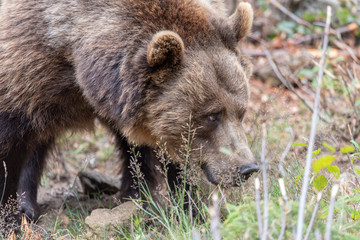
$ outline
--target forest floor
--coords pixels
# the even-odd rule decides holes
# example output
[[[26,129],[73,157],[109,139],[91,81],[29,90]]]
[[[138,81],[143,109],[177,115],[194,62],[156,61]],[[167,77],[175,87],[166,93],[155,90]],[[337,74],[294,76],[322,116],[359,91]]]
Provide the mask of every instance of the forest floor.
[[[286,186],[291,204],[296,205],[300,194],[302,172],[305,164],[307,148],[303,144],[307,144],[309,139],[313,105],[316,88],[316,79],[319,69],[318,63],[321,56],[321,48],[325,8],[314,12],[308,9],[301,9],[302,13],[299,21],[295,21],[292,13],[281,13],[272,1],[251,1],[255,9],[255,20],[252,34],[242,46],[243,51],[251,56],[254,67],[254,74],[249,83],[251,93],[248,110],[244,122],[244,127],[247,133],[249,144],[256,158],[260,163],[262,139],[262,126],[265,125],[267,132],[266,141],[267,145],[269,194],[273,208],[282,207],[280,199],[281,195],[277,181],[281,175],[278,168],[279,161],[293,133],[295,136],[294,143],[286,157],[283,165],[288,175],[285,178]],[[325,66],[324,82],[321,97],[320,112],[324,119],[319,121],[314,151],[320,149],[318,153],[314,153],[314,158],[319,159],[323,156],[335,156],[336,160],[330,165],[340,170],[323,169],[318,173],[312,172],[308,208],[315,204],[314,197],[321,191],[325,196],[320,208],[321,216],[317,226],[323,233],[329,204],[331,187],[340,184],[339,198],[342,205],[336,207],[334,239],[357,239],[355,238],[342,238],[341,232],[360,233],[360,209],[359,198],[360,186],[356,179],[360,178],[360,159],[356,153],[357,149],[348,153],[341,152],[345,146],[352,146],[351,140],[360,144],[360,50],[359,19],[352,7],[352,1],[343,1],[342,5],[336,9]],[[114,145],[115,138],[96,122],[94,132],[78,133],[68,133],[61,139],[51,155],[45,174],[42,178],[38,198],[42,211],[41,219],[32,227],[45,239],[84,239],[87,234],[85,219],[93,209],[114,207],[119,203],[115,195],[101,195],[91,198],[83,193],[83,189],[78,177],[78,171],[95,170],[113,178],[118,178],[119,163]],[[254,178],[262,176],[258,173],[251,177],[241,188],[241,197],[230,201],[235,207],[229,207],[229,215],[222,216],[222,228],[225,239],[234,239],[228,234],[235,232],[241,235],[240,239],[255,239],[257,227],[254,211]],[[142,239],[158,239],[159,234],[164,239],[175,238],[165,233],[177,227],[170,225],[160,227],[153,217],[151,227],[135,221],[130,223],[131,227],[117,238]],[[231,214],[240,210],[247,219],[241,219],[241,225],[248,224],[246,229],[233,229]],[[199,221],[193,228],[210,237],[210,226],[205,216],[205,221]],[[174,223],[187,230],[179,239],[198,239],[192,233],[192,227],[184,227],[177,217]],[[273,226],[275,233],[269,232],[274,239],[281,227]],[[325,177],[326,183],[316,180],[321,176]],[[290,232],[286,232],[288,239],[294,239]],[[273,215],[279,219],[280,209]],[[287,81],[281,83],[281,77]],[[290,206],[286,214],[292,211]],[[313,212],[309,209],[308,216]],[[179,233],[175,230],[175,237]]]

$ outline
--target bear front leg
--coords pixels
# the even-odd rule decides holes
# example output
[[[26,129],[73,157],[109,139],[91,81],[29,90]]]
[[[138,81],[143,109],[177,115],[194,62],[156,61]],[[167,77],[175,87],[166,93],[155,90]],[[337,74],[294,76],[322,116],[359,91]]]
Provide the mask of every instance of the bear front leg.
[[[134,147],[130,144],[128,142],[126,138],[116,134],[117,140],[117,145],[120,151],[122,163],[121,169],[122,179],[120,194],[120,200],[124,201],[128,198],[140,198],[147,201],[150,193],[152,198],[157,203],[163,203],[167,194],[166,181],[165,183],[166,176],[158,170],[163,168],[156,156],[153,148],[146,146],[138,146]]]
[[[26,135],[26,131],[28,125],[24,118],[18,117],[6,112],[0,112],[0,125],[1,129],[0,134],[0,207],[8,203],[10,198],[15,199],[17,198],[16,192],[20,177],[28,152],[27,146],[24,139]]]
[[[40,214],[40,208],[37,202],[37,196],[38,188],[43,170],[45,165],[45,159],[49,150],[53,144],[54,140],[50,140],[37,145],[31,155],[28,157],[23,170],[21,176],[18,188],[19,202],[19,213],[27,217],[33,221],[37,220]]]
[[[27,155],[25,144],[18,143],[14,143],[9,149],[2,148],[1,151],[4,151],[0,155],[0,201],[0,206],[2,206],[8,202],[10,198],[15,200],[17,197],[16,192],[20,177],[21,172]]]

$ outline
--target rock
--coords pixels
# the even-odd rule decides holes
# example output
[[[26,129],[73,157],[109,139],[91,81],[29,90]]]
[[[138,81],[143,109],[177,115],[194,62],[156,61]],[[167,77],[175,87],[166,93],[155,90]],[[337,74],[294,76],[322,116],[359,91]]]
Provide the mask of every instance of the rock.
[[[78,174],[84,193],[88,195],[92,195],[96,194],[103,193],[111,195],[116,193],[120,190],[120,186],[121,184],[120,180],[101,173],[96,171],[80,171]]]
[[[85,220],[86,227],[88,231],[86,237],[89,239],[110,239],[114,235],[113,233],[115,229],[122,225],[129,223],[132,216],[135,212],[137,210],[137,206],[132,202],[128,201],[112,209],[96,209],[92,211],[90,215]]]

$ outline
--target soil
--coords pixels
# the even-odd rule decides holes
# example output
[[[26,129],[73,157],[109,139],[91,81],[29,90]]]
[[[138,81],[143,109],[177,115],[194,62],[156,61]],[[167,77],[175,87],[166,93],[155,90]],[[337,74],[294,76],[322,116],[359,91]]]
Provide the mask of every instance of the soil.
[[[67,226],[72,221],[65,212],[68,208],[88,215],[94,209],[101,207],[110,208],[119,204],[115,196],[101,195],[95,198],[91,198],[83,193],[77,174],[81,170],[96,170],[106,175],[116,178],[119,173],[117,155],[113,148],[114,138],[103,128],[97,123],[94,133],[68,134],[59,141],[59,145],[55,150],[51,157],[39,191],[38,198],[42,211],[42,215],[37,224],[45,230],[54,231],[54,222],[58,221],[61,226]],[[244,124],[251,147],[257,159],[260,159],[261,145],[261,125],[265,123],[268,130],[267,147],[270,160],[269,166],[275,166],[290,139],[291,135],[287,129],[291,127],[296,137],[294,142],[305,143],[309,136],[312,113],[294,93],[286,89],[277,78],[269,64],[264,52],[259,43],[259,39],[265,39],[275,28],[277,20],[272,19],[268,10],[263,13],[258,9],[256,15],[253,32],[248,42],[243,44],[243,51],[253,56],[254,76],[250,81],[251,91],[249,106]],[[316,48],[321,39],[315,39],[307,45],[292,45],[287,39],[286,34],[280,33],[267,43],[274,51],[274,60],[285,77],[290,80],[297,79],[299,71],[306,66],[313,66],[313,59],[317,60],[313,55],[309,57],[308,52],[315,52],[311,49]],[[320,121],[318,127],[317,147],[321,147],[323,141],[327,141],[338,150],[345,145],[349,145],[349,141],[344,138],[342,133],[348,133],[346,126],[340,126],[340,131],[335,131],[326,124]],[[304,88],[297,82],[290,82],[298,91],[304,94],[309,102],[313,103],[313,91],[309,91],[309,84]],[[294,156],[300,160],[301,165],[305,160],[306,149],[299,147],[293,147],[287,160]],[[340,168],[342,173],[350,172],[350,165],[346,156],[338,154],[337,164]],[[353,116],[343,115],[339,120],[344,122],[349,120]],[[360,47],[352,45],[354,52],[360,55]],[[332,97],[324,93],[323,97],[328,98],[334,102]],[[351,56],[347,54],[344,58],[352,62]],[[350,35],[348,39],[353,39],[354,35]],[[350,105],[347,101],[346,106],[350,109]],[[358,159],[356,164],[360,164]],[[341,106],[345,105],[341,102]]]
[[[108,176],[117,177],[118,167],[116,152],[112,152],[106,160],[100,160],[103,154],[101,146],[108,146],[114,142],[114,138],[105,131],[98,123],[94,133],[83,133],[75,137],[70,138],[69,142],[58,147],[52,156],[52,160],[49,161],[48,168],[39,191],[38,198],[42,211],[42,215],[37,224],[47,230],[53,230],[56,219],[63,226],[70,224],[71,220],[65,212],[67,208],[73,211],[81,211],[87,215],[94,209],[99,208],[112,208],[118,204],[116,196],[100,195],[94,199],[84,194],[77,175],[79,171],[85,169],[96,170]],[[278,136],[275,136],[276,141],[268,142],[269,155],[271,156],[270,165],[274,165],[278,160],[290,138],[290,134],[285,128],[291,126],[296,136],[296,142],[304,142],[303,138],[308,137],[311,113],[293,93],[283,87],[273,87],[269,84],[265,83],[258,79],[254,78],[250,81],[251,89],[251,98],[248,113],[244,125],[250,137],[250,141],[255,155],[259,156],[260,149],[261,135],[260,127],[262,123],[265,123],[272,133],[272,128],[277,129]],[[338,163],[342,172],[350,170],[350,165],[348,160],[341,157]],[[295,154],[298,158],[305,159],[306,150],[303,148],[294,148],[290,154]],[[79,152],[79,148],[84,142],[88,142],[87,147]],[[337,148],[346,143],[341,140],[335,143]],[[328,134],[322,129],[320,135]],[[97,140],[100,144],[96,143]]]

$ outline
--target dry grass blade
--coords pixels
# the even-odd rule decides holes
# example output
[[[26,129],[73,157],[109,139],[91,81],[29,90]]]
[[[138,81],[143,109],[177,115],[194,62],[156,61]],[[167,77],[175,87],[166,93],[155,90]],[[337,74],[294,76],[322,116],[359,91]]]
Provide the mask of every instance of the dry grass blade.
[[[279,202],[281,214],[281,217],[282,221],[280,234],[278,238],[278,240],[282,240],[284,236],[286,228],[286,217],[284,207],[284,202],[282,198],[279,198]]]
[[[283,178],[281,178],[277,181],[279,181],[280,190],[282,195],[282,198],[280,202],[281,210],[281,216],[282,220],[281,231],[278,240],[281,240],[283,237],[285,233],[286,227],[286,217],[285,210],[287,207],[288,198],[287,197],[285,186]]]
[[[318,192],[317,199],[313,213],[308,227],[307,231],[305,235],[304,240],[307,240],[309,238],[313,224],[315,220],[316,215],[318,211],[319,205],[322,195],[321,191],[319,194]]]
[[[331,193],[331,197],[330,202],[329,211],[327,219],[326,231],[325,233],[324,240],[331,240],[331,228],[333,216],[335,204],[336,198],[337,193],[339,189],[339,185],[337,184],[333,186]]]
[[[322,237],[319,229],[316,229],[315,234],[315,239],[318,240],[322,240]]]
[[[308,26],[306,27],[311,27],[311,24],[300,18],[291,12],[278,2],[279,1],[274,0],[270,0],[270,3],[273,5],[286,15],[288,16],[297,23],[303,25]]]
[[[322,54],[320,62],[320,68],[318,73],[316,94],[314,106],[314,111],[312,115],[312,119],[311,130],[307,152],[305,168],[303,176],[303,180],[301,192],[299,205],[299,209],[297,221],[297,231],[296,240],[302,240],[304,220],[304,216],[306,200],[309,182],[310,178],[310,174],[312,159],[312,154],[314,146],[317,126],[318,116],[318,109],[320,101],[320,95],[323,77],[323,71],[325,59],[328,44],[328,40],[331,18],[331,8],[329,5],[327,8],[327,15],[325,31],[324,40],[322,50]]]
[[[291,134],[291,138],[282,155],[279,162],[279,170],[283,178],[284,177],[286,176],[286,173],[284,169],[283,164],[285,160],[285,158],[287,155],[291,147],[293,142],[294,142],[295,136],[294,132],[293,131],[290,127],[289,130]]]
[[[264,123],[262,126],[262,135],[263,133],[262,144],[261,163],[262,174],[263,178],[263,185],[264,205],[264,214],[263,225],[263,229],[261,237],[262,240],[266,240],[267,238],[268,227],[269,209],[268,189],[267,182],[267,178],[266,159],[266,136],[267,138],[266,127]]]
[[[260,183],[259,178],[255,178],[255,198],[256,202],[257,220],[258,224],[259,236],[263,235],[262,234],[262,217],[260,203]]]
[[[267,59],[275,74],[284,86],[295,94],[311,112],[314,112],[314,107],[312,107],[304,97],[297,92],[294,88],[286,79],[282,74],[278,68],[276,64],[272,58],[270,53],[269,51],[264,44],[262,44],[262,48],[267,58]],[[320,113],[318,113],[318,115],[322,121],[327,122],[325,123],[329,123],[331,122],[327,119]]]
[[[210,230],[212,237],[213,240],[221,240],[220,225],[221,227],[220,220],[220,216],[219,201],[217,193],[214,193],[212,197],[212,205],[209,210],[210,215],[211,217]]]

